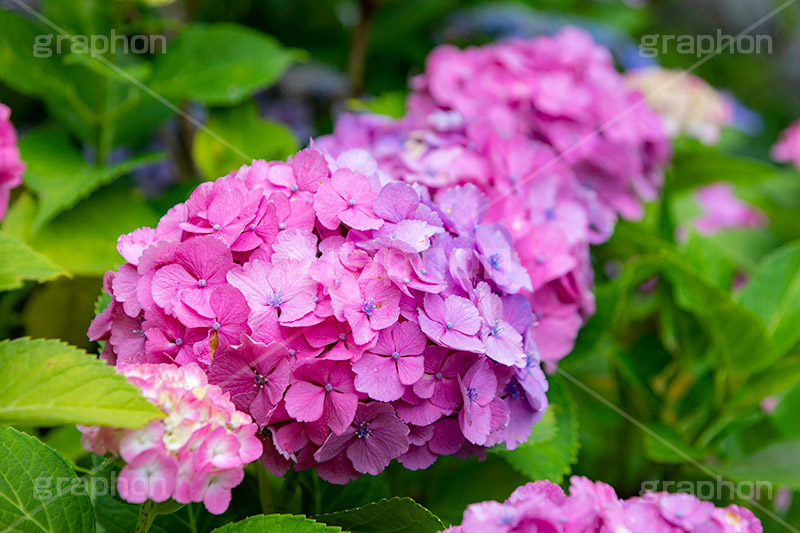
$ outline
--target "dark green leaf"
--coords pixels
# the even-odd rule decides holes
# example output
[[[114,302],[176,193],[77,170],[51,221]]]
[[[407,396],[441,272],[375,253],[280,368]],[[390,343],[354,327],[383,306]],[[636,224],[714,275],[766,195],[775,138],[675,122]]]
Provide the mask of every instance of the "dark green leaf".
[[[316,516],[315,519],[328,525],[339,526],[344,530],[354,533],[380,533],[384,532],[409,533],[435,533],[446,528],[442,521],[426,509],[409,498],[396,498],[384,499],[359,508]]]
[[[8,427],[0,427],[0,511],[0,528],[6,531],[58,533],[63,532],[95,532],[95,525],[91,503],[84,486],[63,458],[35,438]]]
[[[85,352],[54,340],[35,340],[22,338],[0,342],[0,373],[3,377],[0,387],[0,421],[33,425],[58,425],[71,423],[132,428],[137,428],[156,418],[163,417],[163,413],[142,397],[139,390],[130,384],[110,366]]]

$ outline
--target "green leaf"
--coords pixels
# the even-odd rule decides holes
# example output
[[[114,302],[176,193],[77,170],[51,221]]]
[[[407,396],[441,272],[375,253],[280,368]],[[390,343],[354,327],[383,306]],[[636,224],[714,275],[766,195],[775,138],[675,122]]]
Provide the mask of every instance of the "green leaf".
[[[150,85],[153,90],[167,98],[179,100],[188,99],[198,100],[211,105],[231,105],[241,102],[258,90],[268,87],[280,78],[284,71],[298,56],[297,52],[281,47],[277,41],[269,36],[247,27],[229,23],[207,24],[195,23],[190,25],[170,44],[167,51],[156,59]]]
[[[367,99],[354,99],[348,100],[348,107],[353,111],[358,111],[384,115],[394,118],[400,118],[404,116],[405,112],[405,100],[406,96],[403,91],[392,91],[382,93],[375,97]]]
[[[69,69],[62,64],[60,58],[52,52],[55,47],[53,31],[3,8],[0,12],[0,77],[7,85],[21,93],[39,97],[58,95],[65,98],[69,95],[77,96],[72,86],[64,81],[69,78]],[[51,40],[46,48],[37,46],[46,44],[48,34]]]
[[[22,338],[0,342],[0,373],[3,377],[0,387],[0,422],[45,426],[72,424],[100,425],[127,428],[137,428],[154,419],[164,416],[162,412],[142,397],[138,389],[129,383],[109,365],[85,352],[55,340],[35,340]]]
[[[209,180],[222,176],[246,164],[250,164],[252,159],[283,160],[297,151],[297,144],[292,133],[283,125],[273,122],[259,119],[256,107],[252,101],[234,108],[212,110],[207,125],[207,129],[199,131],[195,137],[192,151],[194,159],[202,175]]]
[[[45,257],[36,252],[23,242],[6,234],[0,233],[0,291],[14,289],[22,286],[24,280],[33,280],[41,282],[51,280],[67,274],[64,270]]]
[[[27,187],[37,193],[39,200],[38,211],[32,225],[32,230],[36,231],[60,213],[73,207],[81,200],[102,186],[138,168],[163,159],[163,153],[135,158],[112,166],[99,167],[91,166],[85,162],[82,156],[64,135],[50,127],[32,131],[20,141],[21,158],[28,163],[24,181]]]
[[[253,516],[241,521],[229,524],[213,530],[216,533],[261,533],[265,532],[276,533],[338,533],[342,530],[338,527],[331,527],[299,515],[261,515]]]
[[[749,456],[734,461],[724,466],[720,473],[726,477],[741,481],[749,481],[757,483],[770,483],[776,486],[785,486],[795,489],[800,489],[800,439],[775,443],[760,450]]]
[[[158,219],[154,211],[135,191],[119,184],[112,184],[97,191],[70,211],[64,213],[43,227],[40,231],[26,238],[27,242],[36,250],[75,275],[102,276],[105,271],[117,268],[123,261],[116,249],[116,242],[119,235],[130,232],[138,227],[154,225]]]
[[[678,147],[675,152],[673,160],[672,183],[673,191],[677,192],[696,188],[723,180],[737,185],[742,184],[753,184],[763,182],[771,179],[781,172],[779,168],[771,164],[756,159],[720,153],[717,149],[703,146],[698,143],[691,143],[690,147],[686,148]]]
[[[542,442],[528,442],[519,446],[514,451],[500,450],[499,454],[516,470],[534,480],[548,479],[557,483],[561,482],[564,476],[570,472],[572,464],[576,461],[579,447],[577,419],[575,406],[562,378],[557,376],[550,376],[548,396],[549,404],[548,410],[554,410],[557,433],[554,437]]]
[[[95,532],[95,523],[91,502],[83,485],[64,459],[53,450],[34,438],[12,428],[0,427],[0,509],[0,527],[5,531],[36,532],[54,533],[61,532]]]
[[[663,273],[672,283],[675,288],[675,298],[680,307],[696,315],[712,341],[713,354],[721,364],[735,374],[746,374],[766,367],[775,361],[773,346],[764,321],[756,314],[735,301],[729,292],[718,285],[702,270],[691,263],[698,258],[691,259],[672,245],[629,224],[622,223],[618,225],[616,238],[620,238],[645,250],[653,260],[661,265]]]
[[[800,382],[800,358],[782,358],[773,366],[749,378],[747,382],[738,389],[726,406],[728,412],[735,413],[745,408],[757,405],[766,397],[785,391]]]
[[[794,243],[778,250],[764,258],[740,295],[739,301],[747,308],[756,313],[766,321],[768,332],[772,335],[777,353],[782,356],[800,341],[800,294],[800,243]]]
[[[800,438],[800,419],[797,415],[800,410],[800,385],[796,385],[786,394],[782,398],[770,415],[770,419],[785,438]]]
[[[647,424],[655,435],[648,433],[645,434],[644,447],[645,456],[652,461],[665,464],[683,464],[690,460],[700,460],[704,455],[703,451],[692,447],[685,443],[683,436],[678,430],[672,427],[661,424]]]
[[[384,499],[358,508],[316,516],[315,519],[330,525],[339,526],[343,529],[355,533],[380,533],[389,531],[399,533],[435,533],[446,528],[441,520],[425,508],[409,498],[394,497],[390,499]]]

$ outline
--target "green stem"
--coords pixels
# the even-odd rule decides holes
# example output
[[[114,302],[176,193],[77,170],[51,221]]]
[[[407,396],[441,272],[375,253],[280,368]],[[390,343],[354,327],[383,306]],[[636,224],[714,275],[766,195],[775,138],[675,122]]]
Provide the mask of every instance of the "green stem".
[[[134,531],[136,533],[147,533],[156,515],[153,508],[154,504],[151,500],[147,500],[141,504],[137,520]]]
[[[270,514],[274,513],[271,488],[268,481],[266,468],[265,468],[257,462],[256,467],[257,479],[258,483],[259,495],[262,511],[265,514]]]

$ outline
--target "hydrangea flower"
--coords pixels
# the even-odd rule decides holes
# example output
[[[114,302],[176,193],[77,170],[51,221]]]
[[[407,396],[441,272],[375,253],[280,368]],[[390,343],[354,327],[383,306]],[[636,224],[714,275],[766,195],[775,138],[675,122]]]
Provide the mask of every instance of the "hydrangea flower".
[[[325,480],[343,484],[363,474],[377,474],[396,458],[413,469],[430,466],[440,454],[468,456],[498,443],[513,448],[526,438],[546,408],[546,380],[526,345],[531,343],[531,308],[519,291],[531,289],[530,278],[512,244],[512,236],[498,223],[485,224],[486,209],[469,213],[469,206],[489,203],[476,187],[461,187],[432,198],[427,190],[386,176],[368,152],[352,149],[335,157],[312,147],[283,162],[256,161],[218,180],[200,185],[185,203],[172,208],[153,229],[141,228],[118,240],[118,250],[129,262],[103,278],[112,301],[90,326],[90,339],[107,341],[102,357],[113,363],[170,363],[204,370],[209,381],[229,395],[233,405],[253,418],[263,445],[262,464],[275,474],[312,468]],[[210,470],[197,485],[180,481],[185,464],[146,456],[129,469],[133,473],[177,468],[178,478],[172,492],[185,499],[204,491],[214,495],[237,483],[238,475]],[[228,438],[214,435],[213,465],[228,465]],[[534,392],[509,396],[523,382]],[[160,437],[148,432],[148,443]]]
[[[788,127],[785,131],[781,133],[779,140],[772,148],[771,153],[772,159],[778,162],[787,162],[791,163],[800,171],[800,119]]]
[[[492,501],[471,504],[464,513],[462,525],[449,528],[447,533],[482,533],[488,531],[504,533],[521,533],[530,531],[598,533],[612,532],[643,533],[663,532],[676,533],[762,533],[763,529],[759,521],[749,510],[735,505],[719,508],[708,502],[700,501],[693,495],[684,493],[648,492],[641,496],[623,500],[618,498],[613,488],[601,482],[592,482],[586,478],[574,476],[571,480],[569,496],[557,485],[548,481],[538,481],[521,486],[503,503]]]
[[[607,240],[619,216],[635,219],[643,214],[642,201],[653,199],[658,192],[670,151],[669,140],[663,121],[615,69],[611,54],[578,28],[565,28],[552,37],[517,39],[461,50],[451,46],[440,46],[429,55],[425,72],[412,80],[406,116],[397,120],[369,114],[345,114],[336,121],[333,134],[317,140],[317,144],[335,155],[354,147],[366,149],[377,159],[379,172],[425,189],[435,198],[435,211],[445,222],[444,228],[477,241],[476,251],[453,242],[448,251],[449,267],[443,277],[459,283],[465,273],[480,266],[499,290],[526,296],[534,318],[521,333],[534,338],[541,360],[554,364],[572,350],[579,328],[594,311],[589,246]],[[377,234],[391,236],[399,249],[436,238],[433,227],[412,201],[395,196],[390,218],[383,210],[387,207],[379,195],[374,208],[386,221]],[[424,300],[420,323],[427,335],[435,335],[444,345],[452,335],[427,310],[438,313],[438,300],[429,297]],[[484,328],[479,337],[491,359],[507,365],[509,357]],[[450,345],[458,350],[480,349],[475,341],[470,346]],[[449,313],[460,300],[451,299]],[[506,327],[506,340],[515,335]]]
[[[712,235],[725,229],[734,228],[758,228],[767,224],[767,217],[760,211],[737,198],[734,193],[734,187],[729,183],[721,182],[701,187],[694,191],[694,198],[703,213],[692,221],[699,234]]]
[[[700,140],[703,144],[712,145],[718,142],[722,128],[730,124],[734,118],[734,107],[732,101],[717,91],[702,79],[688,72],[657,67],[650,67],[632,71],[627,74],[629,86],[643,93],[650,104],[664,119],[668,134],[672,137],[683,135]]]
[[[22,176],[25,166],[20,159],[16,131],[10,120],[11,110],[0,102],[0,220],[4,219],[10,196],[10,190],[22,184]]]
[[[203,502],[209,512],[219,514],[227,510],[231,497],[231,489],[243,480],[244,466],[262,456],[262,444],[256,436],[258,428],[249,416],[237,409],[220,387],[209,384],[205,373],[195,362],[180,366],[169,364],[131,364],[119,363],[116,370],[140,389],[143,396],[166,413],[166,417],[137,430],[105,427],[77,426],[82,433],[82,444],[86,450],[101,455],[108,453],[120,456],[126,463],[116,481],[120,497],[132,503],[141,503],[149,499],[158,502],[172,498],[180,503]]]

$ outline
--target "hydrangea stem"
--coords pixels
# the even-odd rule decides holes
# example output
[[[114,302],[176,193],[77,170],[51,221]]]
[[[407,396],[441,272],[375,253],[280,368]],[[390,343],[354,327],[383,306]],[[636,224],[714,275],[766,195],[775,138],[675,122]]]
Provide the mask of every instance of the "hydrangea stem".
[[[140,505],[139,512],[134,531],[136,533],[147,533],[156,515],[154,508],[153,510],[154,502],[151,500],[147,500]]]

